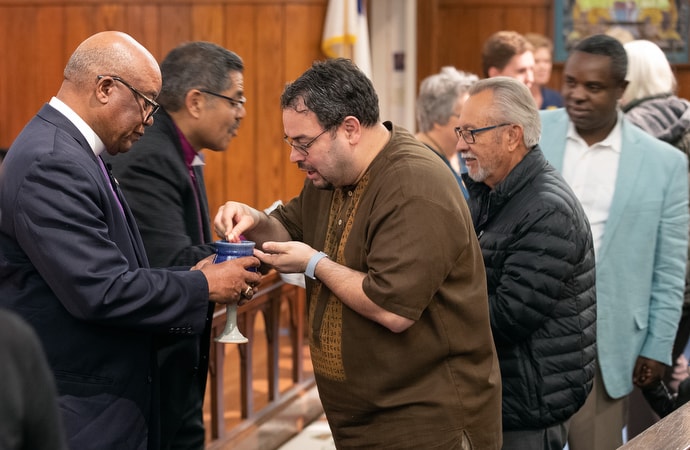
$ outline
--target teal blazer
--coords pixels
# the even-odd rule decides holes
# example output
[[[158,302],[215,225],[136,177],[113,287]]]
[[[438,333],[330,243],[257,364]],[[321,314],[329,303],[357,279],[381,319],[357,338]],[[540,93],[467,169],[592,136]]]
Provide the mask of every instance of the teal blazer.
[[[622,125],[622,148],[612,204],[596,260],[597,318],[597,349],[599,365],[607,392],[613,398],[621,398],[633,391],[632,374],[637,357],[642,356],[670,365],[672,348],[683,302],[688,234],[688,162],[685,154],[673,147],[647,134],[624,118]],[[563,108],[557,110],[541,111],[542,127],[541,147],[545,156],[557,170],[562,171],[569,117]]]

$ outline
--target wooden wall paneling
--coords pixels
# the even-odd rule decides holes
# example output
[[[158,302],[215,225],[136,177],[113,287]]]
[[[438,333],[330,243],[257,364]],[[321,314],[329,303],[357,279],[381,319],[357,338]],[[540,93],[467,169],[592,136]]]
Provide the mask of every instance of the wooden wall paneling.
[[[439,16],[439,21],[437,25],[440,44],[438,48],[438,65],[432,68],[424,77],[438,72],[441,67],[449,65],[454,66],[458,69],[474,73],[481,77],[481,47],[483,42],[490,33],[483,29],[484,25],[477,16],[481,11],[473,6],[455,6],[441,9]]]
[[[225,184],[225,193],[222,198],[210,199],[212,217],[217,211],[218,207],[226,201],[231,200],[238,201],[252,205],[256,204],[256,180],[261,166],[257,162],[255,144],[257,137],[261,130],[257,125],[260,121],[256,111],[260,101],[259,95],[260,89],[256,81],[257,66],[263,63],[261,55],[257,55],[257,34],[256,23],[258,19],[256,5],[247,1],[240,4],[228,4],[224,6],[224,14],[226,18],[224,31],[225,35],[225,46],[242,57],[245,66],[244,75],[244,94],[247,99],[246,110],[246,115],[241,124],[238,137],[234,139],[227,151],[223,153],[224,163],[224,174],[222,179]]]
[[[426,1],[417,1],[417,84],[417,93],[422,80],[432,73],[438,72],[441,66],[439,62],[439,48],[444,47],[441,44],[441,34],[439,28],[439,22],[440,18],[438,0],[428,0]]]
[[[257,6],[256,31],[256,50],[255,79],[258,87],[256,109],[256,133],[255,146],[252,150],[255,158],[256,178],[254,206],[260,209],[268,208],[276,199],[283,199],[285,194],[283,188],[286,168],[288,164],[282,140],[283,133],[282,118],[279,101],[285,82],[284,55],[294,53],[290,42],[284,40],[284,30],[292,28],[292,24],[286,23],[284,5],[267,5]]]
[[[510,30],[515,28],[513,24],[508,21],[510,9],[499,5],[472,6],[471,21],[474,27],[468,27],[468,31],[472,30],[478,50],[478,56],[480,55],[482,46],[486,39],[495,32],[501,30]]]
[[[537,27],[536,22],[543,23],[544,21],[536,17],[541,12],[537,8],[523,7],[514,7],[510,8],[505,8],[503,18],[506,24],[510,24],[508,29],[522,33],[533,31],[542,27]]]
[[[192,0],[184,4],[167,4],[157,5],[159,12],[159,23],[160,27],[158,31],[160,41],[159,44],[159,54],[153,53],[161,61],[167,53],[181,43],[193,40],[191,19],[192,13]],[[141,43],[146,46],[143,42]]]
[[[213,4],[192,4],[188,29],[189,37],[177,43],[176,47],[184,41],[208,41],[227,48],[225,40],[225,30],[229,25],[223,5],[219,3]],[[205,150],[204,154],[206,163],[205,172],[205,183],[208,196],[214,199],[224,199],[228,197],[227,186],[228,179],[226,171],[226,153],[231,152],[236,149],[233,140],[224,152]],[[209,210],[212,219],[218,208],[216,207]],[[218,105],[223,109],[226,105]]]
[[[42,45],[48,45],[51,49],[56,42],[50,41],[44,43],[38,42],[38,8],[30,6],[28,7],[9,7],[11,15],[7,27],[9,38],[7,42],[11,47],[6,59],[7,67],[1,76],[7,79],[8,89],[2,92],[2,96],[5,97],[8,110],[3,111],[3,117],[0,121],[8,124],[7,136],[2,137],[9,145],[24,126],[46,100],[43,93],[39,91],[42,74],[41,62],[38,58],[38,48]]]
[[[255,203],[255,182],[256,172],[253,143],[256,139],[256,130],[254,125],[256,121],[257,89],[255,81],[256,61],[255,49],[256,45],[255,27],[256,13],[256,6],[245,4],[224,5],[223,9],[224,23],[222,31],[223,35],[223,45],[240,56],[243,60],[244,66],[244,95],[247,99],[245,112],[247,116],[242,120],[238,133],[225,152],[214,155],[218,159],[222,159],[222,163],[214,166],[217,184],[219,188],[213,195],[209,195],[209,205],[211,217],[214,217],[220,205],[229,200],[238,201],[252,205]],[[207,177],[207,188],[209,181],[214,182]]]
[[[553,2],[547,2],[541,7],[534,7],[534,14],[538,16],[534,21],[532,32],[539,33],[551,38],[553,41],[554,25],[554,14],[553,10],[554,6]]]
[[[194,4],[191,9],[191,19],[190,17],[191,35],[194,40],[206,41],[215,43],[225,47],[225,30],[230,24],[225,14],[225,9],[221,3],[217,2],[208,4]]]
[[[64,6],[64,11],[63,26],[61,30],[57,30],[53,38],[56,44],[60,42],[64,54],[63,69],[72,53],[82,41],[91,35],[100,30],[94,20],[99,13],[98,5],[89,4],[70,4]]]
[[[36,107],[34,113],[58,91],[63,78],[64,67],[68,57],[65,53],[60,39],[54,37],[62,35],[64,22],[63,18],[64,8],[53,6],[40,8],[36,12],[36,30],[33,39],[37,44],[34,48],[34,53],[30,56],[33,67],[40,67],[39,76],[36,77],[33,92],[44,93],[43,98],[36,98]],[[54,44],[46,45],[46,43],[52,43],[55,40]]]
[[[289,43],[283,59],[285,70],[284,79],[286,83],[293,81],[309,68],[315,60],[323,60],[325,56],[321,50],[321,42],[326,11],[326,1],[319,4],[288,4],[285,8],[285,24],[283,41]],[[297,168],[296,164],[289,161],[290,149],[282,140],[283,136],[282,113],[279,128],[279,135],[280,141],[275,144],[279,150],[278,154],[283,162],[285,176],[282,190],[284,194],[282,200],[285,202],[299,193],[305,181],[305,174]],[[282,92],[285,83],[280,88],[280,92],[275,101],[275,109],[280,110],[280,101],[279,96]],[[301,29],[305,32],[296,32]]]
[[[276,55],[268,58],[271,66],[282,67],[278,83],[271,81],[270,97],[261,103],[268,107],[264,117],[270,117],[270,137],[266,142],[267,148],[261,151],[262,157],[265,150],[270,150],[271,160],[270,167],[266,168],[266,159],[261,164],[262,170],[272,170],[279,184],[265,184],[267,176],[261,177],[261,181],[257,186],[260,204],[262,208],[279,199],[285,202],[298,194],[304,184],[304,174],[289,160],[290,148],[282,141],[283,135],[282,114],[280,108],[280,97],[286,83],[295,79],[311,66],[313,61],[324,58],[320,46],[326,10],[326,1],[316,2],[286,2],[283,8],[282,21],[279,38],[283,49],[281,55],[264,48],[263,55]],[[266,73],[267,80],[276,80],[276,74],[269,69]],[[269,91],[262,89],[262,94],[269,95]]]
[[[97,7],[97,11],[95,15],[92,19],[96,29],[94,32],[105,30],[114,30],[127,32],[129,30],[125,15],[125,9],[129,6],[121,4],[118,4],[114,2],[104,2]]]
[[[10,7],[3,7],[0,12],[0,46],[0,147],[8,147],[17,133],[14,128],[11,118],[15,116],[21,116],[26,106],[26,99],[20,103],[16,103],[16,99],[10,98],[10,93],[14,91],[19,91],[17,83],[17,77],[21,71],[20,66],[16,65],[14,60],[19,47],[19,43],[15,41],[15,33],[13,35],[12,24],[16,22],[16,17],[18,8]]]
[[[286,81],[293,81],[311,66],[314,61],[327,58],[321,50],[321,45],[327,6],[327,0],[319,3],[304,4],[295,2],[286,6],[285,18],[284,41],[289,43],[288,50],[285,55]],[[308,30],[305,32],[298,32],[301,30]]]
[[[7,148],[10,143],[10,129],[8,121],[4,120],[6,116],[5,112],[16,109],[14,107],[10,108],[6,93],[10,91],[10,84],[8,80],[10,72],[14,69],[8,64],[11,52],[10,43],[10,34],[8,29],[10,20],[9,16],[4,13],[3,9],[0,9],[0,102],[0,147]]]
[[[497,30],[513,30],[518,31],[513,24],[517,15],[510,14],[513,8],[499,5],[486,6],[475,7],[476,12],[473,18],[477,23],[482,36],[482,42]],[[523,16],[520,20],[524,20]]]
[[[534,31],[549,35],[552,24],[552,2],[545,0],[496,0],[489,2],[477,0],[437,0],[437,11],[429,11],[430,5],[418,4],[419,28],[418,33],[421,40],[425,36],[433,36],[440,44],[419,42],[418,46],[420,55],[427,49],[438,52],[435,61],[432,56],[420,57],[418,69],[419,80],[439,70],[442,66],[453,65],[460,69],[482,76],[481,65],[481,49],[486,39],[496,31],[507,29],[523,32]]]
[[[125,8],[125,21],[127,25],[127,30],[122,30],[129,34],[148,49],[160,63],[164,55],[161,48],[160,40],[160,36],[162,29],[159,12],[160,8],[154,5],[130,4]]]

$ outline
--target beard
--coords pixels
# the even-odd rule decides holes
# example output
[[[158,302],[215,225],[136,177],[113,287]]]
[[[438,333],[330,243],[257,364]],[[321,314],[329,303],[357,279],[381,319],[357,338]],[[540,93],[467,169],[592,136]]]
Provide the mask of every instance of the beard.
[[[461,152],[461,158],[465,159],[469,158],[473,159],[475,168],[471,168],[465,163],[467,170],[468,175],[473,181],[478,182],[483,182],[488,175],[488,171],[480,164],[476,156],[470,151]]]
[[[468,169],[468,174],[471,179],[476,182],[484,182],[486,179],[488,175],[488,171],[486,170],[482,167],[478,165],[477,168],[472,170]]]

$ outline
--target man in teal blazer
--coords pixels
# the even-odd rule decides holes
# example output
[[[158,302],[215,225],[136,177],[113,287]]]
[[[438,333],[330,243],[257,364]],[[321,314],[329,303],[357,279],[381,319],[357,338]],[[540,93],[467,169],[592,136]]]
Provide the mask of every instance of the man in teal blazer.
[[[595,387],[587,402],[573,419],[569,436],[571,450],[591,450],[615,448],[622,443],[621,430],[627,421],[624,398],[633,390],[633,382],[643,388],[660,377],[666,365],[671,365],[671,352],[682,305],[688,234],[688,200],[687,159],[683,153],[647,134],[629,122],[618,112],[617,103],[625,88],[627,61],[623,47],[614,39],[600,35],[581,41],[565,63],[563,79],[564,109],[540,112],[543,132],[540,144],[547,159],[565,176],[585,207],[595,236],[597,307],[597,341],[599,369],[595,378]]]

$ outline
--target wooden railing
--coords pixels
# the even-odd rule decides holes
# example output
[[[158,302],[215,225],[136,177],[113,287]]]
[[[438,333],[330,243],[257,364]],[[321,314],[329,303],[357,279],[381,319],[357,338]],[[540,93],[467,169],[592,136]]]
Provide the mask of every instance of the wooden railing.
[[[227,385],[224,375],[225,345],[235,345],[212,342],[209,367],[210,419],[210,440],[207,444],[207,449],[227,448],[230,441],[239,439],[242,434],[257,427],[286,406],[308,389],[312,387],[314,382],[312,376],[305,377],[303,366],[304,357],[305,315],[305,293],[303,288],[284,282],[276,272],[271,272],[264,277],[252,301],[238,308],[238,328],[249,340],[248,344],[238,344],[239,356],[240,410],[241,422],[231,429],[226,429],[225,414],[224,390]],[[255,379],[254,371],[255,343],[264,341],[256,335],[255,323],[258,316],[262,316],[264,320],[268,391],[268,403],[260,408],[255,407],[253,391]],[[281,393],[279,387],[279,340],[281,320],[284,324],[287,319],[291,353],[290,361],[292,386]],[[225,307],[218,307],[214,315],[212,337],[221,333],[225,324]],[[288,317],[281,318],[281,311],[287,311]],[[285,302],[287,308],[282,307]]]
[[[690,448],[690,403],[686,403],[678,409],[662,419],[622,446],[618,450],[685,450]]]

